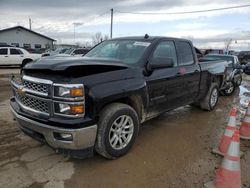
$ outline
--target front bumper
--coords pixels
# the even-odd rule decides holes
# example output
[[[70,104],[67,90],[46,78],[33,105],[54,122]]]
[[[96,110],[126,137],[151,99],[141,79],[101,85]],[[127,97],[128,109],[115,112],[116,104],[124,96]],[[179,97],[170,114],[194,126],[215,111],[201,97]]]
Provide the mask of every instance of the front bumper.
[[[55,149],[81,150],[88,149],[93,147],[95,143],[97,129],[97,125],[94,125],[82,128],[72,129],[68,129],[57,127],[52,126],[32,120],[17,113],[11,105],[11,110],[15,118],[18,122],[19,126],[22,131],[35,139],[46,143],[50,146]],[[64,140],[56,135],[65,134],[72,135],[72,139],[68,140]]]

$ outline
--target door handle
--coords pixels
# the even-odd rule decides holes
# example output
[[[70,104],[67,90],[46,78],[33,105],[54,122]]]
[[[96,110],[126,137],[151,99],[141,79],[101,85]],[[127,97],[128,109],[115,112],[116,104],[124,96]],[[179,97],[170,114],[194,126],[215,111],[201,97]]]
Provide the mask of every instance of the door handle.
[[[3,57],[9,57],[7,55]]]

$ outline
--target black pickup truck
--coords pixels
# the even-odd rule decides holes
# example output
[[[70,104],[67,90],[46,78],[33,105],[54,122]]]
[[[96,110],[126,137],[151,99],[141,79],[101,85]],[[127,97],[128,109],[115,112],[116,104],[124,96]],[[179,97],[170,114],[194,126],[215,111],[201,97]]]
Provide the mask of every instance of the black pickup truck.
[[[12,76],[11,83],[14,94],[10,101],[12,112],[22,131],[35,139],[47,144],[60,153],[68,154],[74,157],[83,158],[91,155],[95,151],[108,159],[114,159],[127,153],[134,143],[139,130],[140,124],[147,120],[172,109],[185,105],[192,104],[209,111],[214,109],[217,103],[219,95],[219,89],[224,86],[225,66],[220,63],[212,62],[199,64],[195,50],[191,42],[183,39],[160,37],[150,37],[146,35],[143,37],[130,37],[114,39],[105,41],[95,47],[82,58],[76,59],[62,58],[42,59],[25,66],[20,77]]]

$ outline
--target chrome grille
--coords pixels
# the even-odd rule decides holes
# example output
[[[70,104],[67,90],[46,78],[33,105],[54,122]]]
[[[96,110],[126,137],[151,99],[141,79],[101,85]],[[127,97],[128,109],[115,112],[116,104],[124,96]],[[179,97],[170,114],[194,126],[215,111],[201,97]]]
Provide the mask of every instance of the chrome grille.
[[[29,81],[23,80],[23,84],[24,88],[30,90],[41,93],[47,94],[48,92],[48,85],[40,83],[38,84],[39,83],[34,83]]]
[[[11,81],[14,87],[15,86],[16,88],[21,87],[23,87],[24,91],[29,93],[42,96],[49,96],[51,85],[52,87],[53,82],[49,80],[42,79],[28,76],[24,75],[23,77],[17,76],[13,76]]]
[[[21,105],[22,105],[30,110],[33,110],[44,113],[49,114],[49,111],[48,102],[40,100],[30,97],[26,95],[22,95],[18,94],[19,93],[15,91],[15,94],[16,98]]]

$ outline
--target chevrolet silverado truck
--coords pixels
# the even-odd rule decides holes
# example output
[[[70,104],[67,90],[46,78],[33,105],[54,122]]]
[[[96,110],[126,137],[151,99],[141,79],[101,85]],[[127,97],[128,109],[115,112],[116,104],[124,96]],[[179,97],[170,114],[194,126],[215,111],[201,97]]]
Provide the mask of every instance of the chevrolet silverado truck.
[[[54,148],[56,152],[79,158],[84,158],[92,155],[94,151],[109,159],[114,159],[124,155],[130,150],[136,139],[140,125],[144,122],[165,112],[184,105],[194,105],[209,111],[213,110],[217,103],[219,95],[219,89],[223,87],[225,75],[225,66],[221,63],[211,62],[199,64],[193,44],[188,40],[163,37],[150,37],[146,35],[142,37],[129,37],[113,39],[102,42],[87,53],[84,57],[77,59],[61,58],[41,59],[28,64],[24,67],[20,76],[12,76],[11,83],[13,91],[13,96],[10,100],[11,110],[21,130],[29,136]]]

